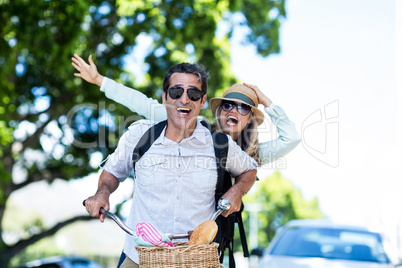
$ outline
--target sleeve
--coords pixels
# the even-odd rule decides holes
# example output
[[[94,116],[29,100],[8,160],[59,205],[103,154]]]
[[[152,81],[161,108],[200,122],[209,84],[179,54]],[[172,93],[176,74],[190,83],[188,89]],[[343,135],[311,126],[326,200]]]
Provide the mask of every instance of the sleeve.
[[[277,128],[278,138],[274,140],[259,143],[260,155],[261,160],[262,164],[266,164],[280,157],[284,156],[295,148],[299,143],[301,139],[297,131],[294,123],[290,121],[286,114],[282,108],[272,103],[269,107],[264,108],[265,112],[270,116],[272,122]]]
[[[228,148],[228,152],[226,164],[226,170],[230,173],[232,177],[236,177],[243,173],[248,171],[251,170],[256,170],[258,166],[255,160],[251,157],[238,146],[236,142],[235,143],[229,135],[228,136],[229,141]]]
[[[102,82],[100,90],[105,92],[106,97],[119,103],[125,106],[134,112],[144,117],[149,120],[159,122],[167,119],[167,115],[165,107],[156,100],[149,98],[145,95],[137,90],[127,87],[112,80],[105,77]]]
[[[134,149],[142,135],[148,128],[150,126],[145,127],[144,120],[140,120],[130,126],[126,132],[122,136],[119,141],[118,145],[115,151],[110,155],[108,157],[103,169],[110,173],[114,176],[121,182],[125,180],[129,175],[133,168],[132,155]]]

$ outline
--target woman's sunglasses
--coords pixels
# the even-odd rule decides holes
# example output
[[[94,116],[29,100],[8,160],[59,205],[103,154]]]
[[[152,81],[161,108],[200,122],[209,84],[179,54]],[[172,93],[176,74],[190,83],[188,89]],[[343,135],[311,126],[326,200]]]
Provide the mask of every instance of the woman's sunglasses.
[[[239,114],[244,116],[249,114],[249,113],[251,110],[251,106],[242,103],[238,103],[231,101],[223,100],[221,103],[221,109],[226,112],[230,111],[235,107],[236,107]]]
[[[196,101],[200,100],[203,97],[204,93],[200,90],[197,88],[188,88],[187,91],[186,90],[188,96],[191,101]],[[174,86],[170,88],[169,87],[168,91],[170,98],[174,99],[178,99],[181,98],[184,92],[184,90],[182,87],[178,86]]]

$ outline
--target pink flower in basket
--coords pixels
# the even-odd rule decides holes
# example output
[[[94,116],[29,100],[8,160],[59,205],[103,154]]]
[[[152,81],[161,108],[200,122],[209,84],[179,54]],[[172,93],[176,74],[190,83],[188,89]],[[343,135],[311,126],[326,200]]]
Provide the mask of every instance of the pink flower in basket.
[[[133,235],[135,242],[139,245],[151,247],[153,246],[170,247],[174,247],[173,242],[161,231],[155,226],[152,224],[148,222],[141,222],[136,225],[135,231],[135,235]]]

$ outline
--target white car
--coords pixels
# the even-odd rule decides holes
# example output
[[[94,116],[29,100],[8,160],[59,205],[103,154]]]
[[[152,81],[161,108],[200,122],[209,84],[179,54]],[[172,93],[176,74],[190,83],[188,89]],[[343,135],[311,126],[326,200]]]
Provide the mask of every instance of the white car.
[[[326,220],[294,220],[289,222],[279,230],[265,251],[258,267],[261,268],[389,268],[394,267],[391,263],[384,250],[380,234],[375,232],[371,232],[366,229],[358,227],[340,225],[336,225]]]

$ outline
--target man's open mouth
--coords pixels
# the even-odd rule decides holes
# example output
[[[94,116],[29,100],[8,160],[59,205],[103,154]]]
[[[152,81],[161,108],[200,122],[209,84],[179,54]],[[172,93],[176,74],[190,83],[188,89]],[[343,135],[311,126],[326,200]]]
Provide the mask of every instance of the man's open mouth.
[[[229,125],[233,126],[237,124],[238,123],[238,119],[236,117],[232,116],[228,116],[227,119],[226,123]]]
[[[179,107],[176,109],[180,114],[185,115],[189,114],[191,111],[191,109],[186,107]]]

